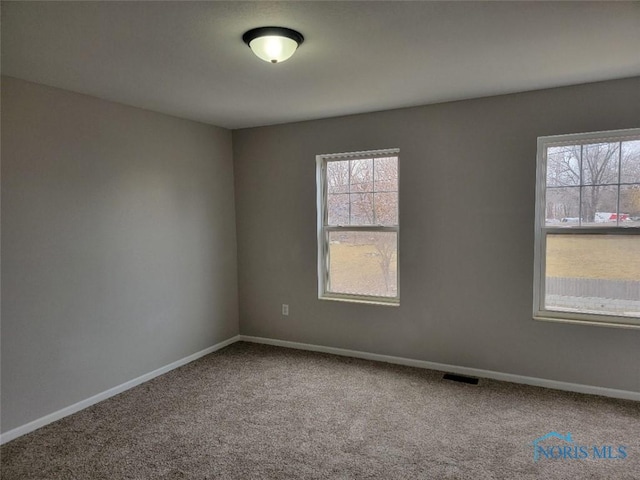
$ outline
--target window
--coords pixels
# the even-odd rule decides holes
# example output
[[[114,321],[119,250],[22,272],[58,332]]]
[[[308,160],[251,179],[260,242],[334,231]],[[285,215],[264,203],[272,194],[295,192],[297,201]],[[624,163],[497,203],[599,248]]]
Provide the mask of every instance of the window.
[[[318,232],[318,259],[319,299],[345,300],[395,305],[399,304],[398,259],[399,226],[398,205],[398,149],[385,150],[317,156]]]
[[[536,234],[534,300],[534,318],[577,323],[589,323],[632,327],[640,325],[640,128],[597,133],[543,137],[538,139],[536,210]]]

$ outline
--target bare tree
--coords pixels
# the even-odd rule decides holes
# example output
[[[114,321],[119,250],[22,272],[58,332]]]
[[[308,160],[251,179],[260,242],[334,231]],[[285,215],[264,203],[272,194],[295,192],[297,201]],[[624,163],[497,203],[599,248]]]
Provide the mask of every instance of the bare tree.
[[[609,211],[617,210],[617,198],[612,200],[607,193],[612,188],[605,185],[617,184],[619,177],[620,143],[601,143],[582,146],[582,170],[583,174],[582,183],[590,186],[583,188],[582,199],[582,215],[585,222],[594,222],[597,210],[603,206]]]
[[[578,216],[585,222],[595,222],[597,211],[617,212],[618,202],[618,185],[621,180],[620,166],[630,165],[634,170],[640,163],[636,158],[639,153],[637,148],[624,148],[622,142],[598,143],[583,145],[573,145],[549,148],[547,155],[547,218]]]

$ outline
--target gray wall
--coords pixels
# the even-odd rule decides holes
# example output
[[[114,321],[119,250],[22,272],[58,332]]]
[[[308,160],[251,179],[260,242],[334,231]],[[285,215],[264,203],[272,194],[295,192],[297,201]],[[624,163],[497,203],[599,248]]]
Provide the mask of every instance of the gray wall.
[[[635,127],[640,126],[640,78],[608,82],[315,121],[233,131],[241,333],[398,356],[589,385],[640,391],[640,331],[538,322],[531,319],[533,275],[536,140],[538,136]],[[401,306],[397,308],[317,300],[316,251],[315,154],[400,147],[400,236]],[[281,317],[281,303],[290,304],[290,317]]]
[[[237,282],[240,288],[240,333],[365,351],[640,392],[640,331],[534,322],[531,318],[535,160],[537,136],[636,127],[640,121],[640,78],[232,132],[230,131],[14,79],[2,77],[2,429],[3,433],[238,334]],[[391,147],[401,147],[401,306],[397,308],[317,300],[315,210],[315,154]],[[290,317],[279,315],[282,302],[290,305]]]
[[[4,432],[101,392],[238,334],[236,247],[231,133],[227,130],[146,111],[11,78],[2,78],[2,428]]]

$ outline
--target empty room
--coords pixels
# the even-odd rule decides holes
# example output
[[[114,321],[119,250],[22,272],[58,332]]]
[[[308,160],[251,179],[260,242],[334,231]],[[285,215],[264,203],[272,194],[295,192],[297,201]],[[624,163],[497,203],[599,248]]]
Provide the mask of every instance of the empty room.
[[[44,2],[1,1],[1,214],[0,477],[4,480],[243,479],[640,479],[640,2],[438,1],[114,1]]]

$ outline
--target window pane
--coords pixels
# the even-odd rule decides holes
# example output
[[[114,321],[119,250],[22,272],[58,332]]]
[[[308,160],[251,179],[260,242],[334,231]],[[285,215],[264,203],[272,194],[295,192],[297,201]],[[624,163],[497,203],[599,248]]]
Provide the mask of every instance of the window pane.
[[[640,183],[640,141],[622,142],[622,154],[621,181],[623,183]]]
[[[360,193],[358,194],[352,194],[349,196],[351,203],[351,208],[350,225],[370,225],[374,224],[373,195],[373,193]]]
[[[617,225],[617,218],[618,186],[587,186],[582,188],[581,210],[582,226],[596,226],[609,227]]]
[[[619,225],[625,227],[640,227],[640,184],[638,185],[622,185],[620,188],[620,221]]]
[[[634,317],[640,317],[640,235],[595,235],[549,234],[547,238],[546,251],[545,308],[549,310],[603,314]]]
[[[397,225],[398,221],[398,196],[396,192],[391,193],[374,193],[374,199],[376,220],[376,224],[388,226],[393,225]]]
[[[582,184],[587,185],[610,184],[618,183],[619,176],[618,172],[619,162],[619,143],[607,143],[589,144],[583,146],[582,161]]]
[[[580,183],[580,155],[581,149],[580,145],[570,145],[572,146],[552,147],[547,148],[547,180],[546,182],[548,187],[557,186],[578,186]]]
[[[349,185],[349,161],[332,161],[327,163],[327,181],[328,193],[348,193]]]
[[[350,184],[352,193],[359,192],[373,192],[373,159],[360,159],[351,161],[351,179]]]
[[[394,192],[398,190],[398,164],[397,157],[384,157],[375,159],[375,172],[374,177],[375,185],[374,187],[376,192]]]
[[[579,226],[579,215],[580,187],[562,187],[558,188],[548,188],[546,192],[546,226],[562,226],[566,227]]]
[[[335,293],[389,297],[397,297],[397,232],[329,232],[329,279],[327,291]]]
[[[328,225],[349,225],[349,194],[329,194],[327,197],[327,203]]]

